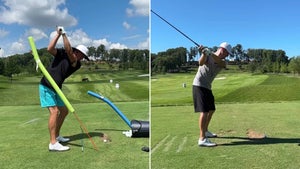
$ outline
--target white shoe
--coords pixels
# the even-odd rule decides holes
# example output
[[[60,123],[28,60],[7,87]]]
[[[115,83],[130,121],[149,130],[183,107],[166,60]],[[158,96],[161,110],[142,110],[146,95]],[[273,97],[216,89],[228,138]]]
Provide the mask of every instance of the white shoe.
[[[213,133],[209,132],[211,131],[206,131],[205,134],[206,137],[210,138],[217,137],[217,134]]]
[[[64,143],[70,141],[70,139],[69,138],[65,138],[61,136],[59,136],[55,139],[59,142]]]
[[[198,143],[198,145],[201,146],[208,147],[212,147],[217,146],[217,144],[210,141],[209,139],[205,138],[204,140],[200,140],[199,138]]]
[[[50,142],[49,147],[49,151],[66,151],[70,149],[68,146],[64,146],[62,145],[58,142],[54,143],[56,144],[51,144]]]

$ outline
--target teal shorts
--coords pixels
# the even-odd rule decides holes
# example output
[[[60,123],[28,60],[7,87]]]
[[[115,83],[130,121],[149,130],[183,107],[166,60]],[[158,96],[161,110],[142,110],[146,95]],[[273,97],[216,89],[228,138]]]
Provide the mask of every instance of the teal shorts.
[[[51,89],[41,84],[39,84],[39,89],[40,101],[41,107],[46,108],[44,107],[60,106],[64,106],[64,104],[59,95]]]

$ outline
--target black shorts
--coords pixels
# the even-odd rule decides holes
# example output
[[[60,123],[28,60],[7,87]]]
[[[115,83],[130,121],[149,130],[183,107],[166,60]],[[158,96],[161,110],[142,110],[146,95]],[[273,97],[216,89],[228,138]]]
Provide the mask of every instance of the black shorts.
[[[193,86],[193,95],[194,109],[196,113],[201,112],[206,112],[213,111],[217,108],[215,108],[215,103],[213,94],[211,90],[201,87],[197,86]]]

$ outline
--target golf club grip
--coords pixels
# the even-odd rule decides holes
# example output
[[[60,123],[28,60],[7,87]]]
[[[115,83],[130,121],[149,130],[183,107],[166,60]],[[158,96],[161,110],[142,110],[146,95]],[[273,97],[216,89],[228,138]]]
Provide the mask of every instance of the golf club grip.
[[[193,40],[188,36],[173,25],[163,18],[158,14],[151,9],[152,14],[153,13],[168,24],[180,33],[192,42],[198,47],[201,46]]]

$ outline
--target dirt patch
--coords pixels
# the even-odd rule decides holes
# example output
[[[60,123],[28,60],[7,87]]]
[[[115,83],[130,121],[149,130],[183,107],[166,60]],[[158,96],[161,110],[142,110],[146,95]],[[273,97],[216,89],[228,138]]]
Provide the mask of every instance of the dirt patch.
[[[247,133],[248,138],[253,139],[262,139],[266,138],[266,135],[263,133],[256,131],[253,129],[247,129],[246,135]]]
[[[100,139],[105,143],[111,142],[112,141],[110,137],[106,134],[102,134],[101,136],[100,134]]]

